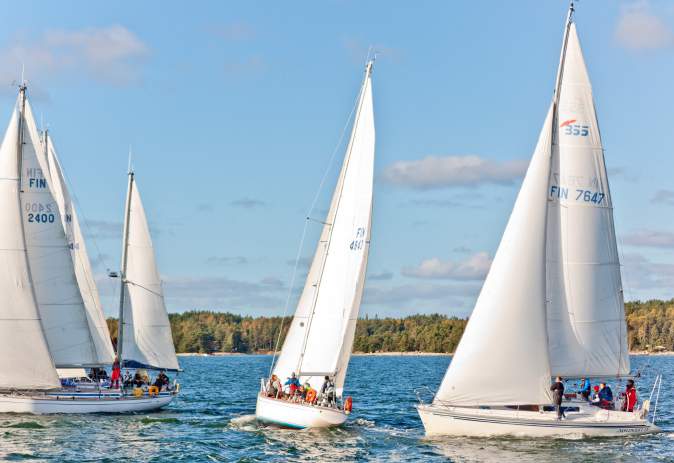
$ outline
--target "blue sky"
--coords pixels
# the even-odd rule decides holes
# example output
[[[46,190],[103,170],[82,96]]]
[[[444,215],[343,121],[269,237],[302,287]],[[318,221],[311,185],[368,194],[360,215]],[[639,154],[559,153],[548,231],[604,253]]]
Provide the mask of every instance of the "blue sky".
[[[374,225],[367,288],[361,313],[398,316],[429,311],[464,316],[470,312],[506,222],[551,97],[567,5],[565,1],[473,2],[340,1],[316,2],[207,1],[196,3],[158,1],[98,3],[71,1],[64,4],[24,1],[19,12],[0,17],[0,106],[8,121],[23,62],[35,112],[48,125],[86,222],[89,251],[100,279],[107,315],[113,315],[115,285],[104,278],[105,268],[118,268],[127,153],[131,144],[138,183],[152,227],[169,310],[176,311],[201,308],[256,315],[281,314],[306,213],[353,105],[369,45],[379,50],[373,81],[377,135]],[[578,4],[576,21],[592,79],[609,170],[627,299],[672,297],[674,285],[674,131],[672,125],[674,66],[674,3],[666,0],[585,1]],[[342,155],[341,145],[314,215],[324,214]],[[320,229],[312,225],[301,256],[311,256]],[[15,10],[15,3],[5,2],[4,11]]]

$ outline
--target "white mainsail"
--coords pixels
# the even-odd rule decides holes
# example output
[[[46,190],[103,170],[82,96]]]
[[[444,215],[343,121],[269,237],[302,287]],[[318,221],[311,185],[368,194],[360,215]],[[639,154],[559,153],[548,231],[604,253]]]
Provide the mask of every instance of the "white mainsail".
[[[160,276],[158,271],[148,223],[135,180],[130,172],[127,227],[129,232],[125,240],[127,256],[126,268],[123,272],[124,289],[121,358],[126,367],[146,367],[171,370],[178,370],[179,366],[175,351],[170,324],[165,306]]]
[[[559,100],[549,189],[548,236],[548,333],[552,374],[571,377],[627,375],[630,371],[620,267],[613,218],[613,207],[606,170],[603,150],[590,82],[579,41],[575,24],[571,23],[568,29],[568,40],[563,57]]]
[[[545,236],[547,209],[546,193],[550,168],[550,157],[553,111],[551,106],[539,137],[538,143],[499,246],[467,326],[435,398],[439,402],[445,401],[457,405],[510,405],[547,403],[551,401],[549,394],[550,374],[547,344],[545,295]]]
[[[43,332],[32,283],[23,231],[22,210],[19,193],[20,158],[19,123],[21,116],[15,108],[8,128],[0,148],[0,258],[3,262],[0,266],[0,353],[0,389],[23,389],[34,390],[58,388],[60,384]],[[18,103],[21,109],[23,90]]]
[[[50,135],[45,131],[43,141],[46,145],[50,175],[52,180],[52,191],[57,203],[68,242],[79,290],[85,306],[88,325],[95,350],[97,365],[112,365],[114,358],[114,352],[110,336],[90,262],[75,206],[67,187],[60,162]]]
[[[302,381],[308,381],[315,387],[319,387],[325,375],[334,377],[338,396],[341,396],[351,351],[364,283],[370,239],[375,145],[375,134],[371,82],[372,62],[366,66],[365,78],[362,86],[350,140],[331,204],[300,300],[280,355],[274,369],[275,374],[284,379],[294,372],[298,373]]]
[[[47,161],[30,106],[26,100],[23,122],[23,134],[21,195],[24,233],[31,274],[43,328],[54,364],[60,368],[96,365],[98,360],[86,317],[86,310],[77,283],[60,212],[52,192],[53,185]]]

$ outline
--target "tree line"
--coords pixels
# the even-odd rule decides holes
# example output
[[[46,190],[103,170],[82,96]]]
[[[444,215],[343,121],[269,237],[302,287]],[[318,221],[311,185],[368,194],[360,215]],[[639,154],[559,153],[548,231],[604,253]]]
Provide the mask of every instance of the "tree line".
[[[282,327],[280,342],[282,343],[292,317],[253,317],[213,311],[197,310],[169,314],[176,351],[186,353],[257,353],[273,351]],[[402,318],[390,318],[366,317],[358,320],[353,348],[354,352],[418,352],[450,353],[455,351],[468,320],[433,313],[432,315],[415,315]],[[631,351],[656,350],[674,351],[674,299],[666,301],[658,300],[629,302],[625,304],[629,346]],[[110,318],[107,323],[115,343],[117,335],[117,320]]]

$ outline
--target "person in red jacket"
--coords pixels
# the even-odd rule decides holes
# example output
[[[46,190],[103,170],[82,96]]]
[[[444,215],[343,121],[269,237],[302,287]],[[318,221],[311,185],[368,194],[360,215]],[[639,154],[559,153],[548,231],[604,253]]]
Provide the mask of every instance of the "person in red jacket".
[[[637,402],[637,395],[633,380],[627,380],[625,392],[624,391],[625,397],[622,407],[622,411],[632,412]]]
[[[120,363],[118,357],[115,357],[112,367],[111,383],[111,387],[117,389],[115,388],[119,388],[120,383],[121,373]]]

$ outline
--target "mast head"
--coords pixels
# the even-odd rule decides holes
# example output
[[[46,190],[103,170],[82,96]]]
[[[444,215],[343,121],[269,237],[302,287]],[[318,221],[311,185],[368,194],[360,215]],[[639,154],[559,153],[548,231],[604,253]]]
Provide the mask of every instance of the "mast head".
[[[132,159],[132,149],[130,144],[129,148],[128,159],[128,175],[132,177],[133,177],[134,172],[133,174]]]
[[[366,75],[367,77],[371,76],[374,63],[375,59],[373,58],[366,63]]]

